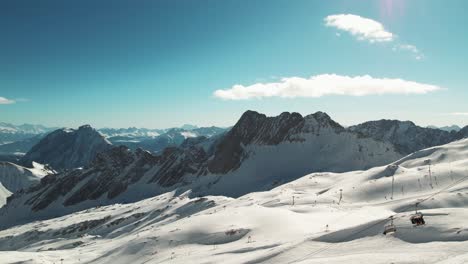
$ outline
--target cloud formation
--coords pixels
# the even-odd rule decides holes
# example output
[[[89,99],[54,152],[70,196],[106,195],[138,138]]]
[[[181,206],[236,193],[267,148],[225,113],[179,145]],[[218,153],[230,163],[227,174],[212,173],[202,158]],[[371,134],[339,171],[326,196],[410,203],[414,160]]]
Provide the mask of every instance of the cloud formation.
[[[424,58],[424,56],[422,53],[416,46],[408,44],[399,44],[393,47],[394,52],[395,51],[407,51],[413,54],[415,58],[415,59],[420,60]]]
[[[338,14],[326,16],[324,20],[326,26],[330,27],[334,27],[340,30],[348,32],[360,40],[366,40],[372,43],[377,42],[387,42],[391,41],[395,38],[394,34],[386,30],[383,25],[379,22],[371,19],[362,17],[357,15],[349,14]]]
[[[0,104],[12,104],[16,102],[13,100],[8,99],[4,97],[0,97]]]
[[[371,43],[382,42],[395,42],[397,35],[385,29],[382,23],[375,20],[352,14],[333,14],[335,15],[330,15],[324,18],[325,25],[329,27],[333,27],[349,33],[354,36],[359,40],[365,40]],[[393,47],[393,51],[403,51],[410,52],[416,60],[420,60],[424,58],[423,54],[416,46],[409,44],[396,43]]]
[[[213,93],[215,97],[225,100],[243,100],[255,98],[281,97],[282,98],[297,98],[301,97],[310,98],[316,98],[329,95],[363,96],[370,95],[397,94],[424,94],[435,91],[440,90],[439,86],[398,79],[382,78],[374,78],[368,75],[358,76],[345,76],[333,74],[322,74],[308,78],[294,77],[282,78],[279,82],[265,83],[257,83],[249,86],[235,85],[229,89],[217,90]]]
[[[468,112],[453,112],[455,113],[450,113],[450,115],[457,116],[468,116]]]

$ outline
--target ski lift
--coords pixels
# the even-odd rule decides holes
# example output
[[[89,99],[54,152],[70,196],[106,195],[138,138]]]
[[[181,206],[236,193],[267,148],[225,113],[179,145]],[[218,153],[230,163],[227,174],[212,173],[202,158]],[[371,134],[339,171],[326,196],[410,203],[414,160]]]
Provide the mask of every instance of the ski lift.
[[[419,203],[416,203],[416,210],[415,214],[411,215],[410,219],[411,223],[415,226],[418,226],[425,225],[425,221],[421,212],[418,212],[417,207]]]
[[[396,233],[396,228],[394,224],[393,223],[393,216],[390,217],[391,221],[389,225],[385,226],[383,234],[386,235],[391,235],[395,233]]]

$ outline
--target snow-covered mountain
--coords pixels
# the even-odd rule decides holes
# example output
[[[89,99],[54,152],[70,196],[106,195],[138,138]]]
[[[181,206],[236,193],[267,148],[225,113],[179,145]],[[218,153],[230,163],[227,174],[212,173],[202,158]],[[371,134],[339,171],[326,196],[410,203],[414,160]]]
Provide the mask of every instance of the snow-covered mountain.
[[[165,132],[165,130],[163,129],[153,129],[141,128],[132,127],[128,128],[105,128],[99,129],[97,130],[107,138],[118,137],[132,137],[136,138],[143,137],[148,138],[153,138]]]
[[[465,220],[468,215],[468,179],[465,169],[468,165],[468,139],[419,151],[391,164],[364,170],[341,173],[322,172],[309,174],[298,179],[265,192],[253,192],[237,198],[218,196],[195,197],[189,192],[173,191],[133,203],[95,207],[52,219],[34,222],[0,231],[0,247],[3,263],[92,263],[100,264],[155,263],[359,263],[387,264],[392,263],[416,263],[457,264],[468,263],[468,235]],[[426,222],[424,226],[414,227],[409,220],[418,201]],[[390,224],[390,215],[396,228],[396,234],[386,236],[382,234],[386,225]],[[10,206],[10,211],[2,210],[1,222],[15,218],[10,214],[15,208]],[[431,160],[431,174],[427,161]]]
[[[13,193],[18,191],[22,189],[25,189],[35,184],[39,183],[40,179],[45,176],[53,172],[42,165],[34,162],[32,168],[27,168],[8,162],[0,162],[0,186],[1,184],[0,191],[0,206],[3,206],[6,202],[6,198]]]
[[[428,128],[444,130],[445,131],[449,131],[447,132],[453,131],[457,132],[461,130],[462,128],[460,126],[456,125],[453,125],[449,126],[444,126],[440,127],[434,126],[428,126]]]
[[[33,162],[37,162],[43,164],[47,164],[58,170],[75,168],[84,166],[94,159],[97,153],[104,151],[112,147],[112,144],[108,141],[97,131],[88,125],[83,125],[76,130],[74,129],[60,129],[50,133],[31,149],[20,161],[21,164],[28,166]]]
[[[124,145],[133,150],[140,148],[154,153],[158,153],[167,147],[173,147],[178,146],[184,142],[188,138],[199,137],[201,136],[209,138],[224,133],[227,129],[211,126],[213,127],[201,127],[201,128],[190,126],[190,130],[182,128],[175,128],[160,130],[150,132],[146,134],[139,130],[132,133],[122,133],[120,130],[119,133],[109,133],[109,131],[98,130],[104,134],[111,143],[115,145]]]
[[[284,113],[276,117],[270,117],[248,110],[232,129],[222,136],[209,138],[190,138],[179,147],[169,147],[156,156],[142,150],[133,152],[122,146],[99,154],[88,167],[45,177],[40,184],[20,194],[15,194],[4,210],[9,210],[9,215],[15,218],[17,222],[48,218],[99,205],[133,202],[176,189],[183,191],[191,189],[194,196],[214,194],[237,197],[253,191],[268,190],[282,183],[290,181],[310,172],[325,171],[342,172],[351,170],[364,169],[388,163],[402,157],[391,144],[360,136],[345,129],[321,111],[304,117],[297,113]],[[12,207],[18,208],[13,212]]]
[[[455,131],[447,131],[439,129],[425,128],[416,125],[410,121],[388,120],[379,120],[377,121],[370,121],[354,126],[349,127],[348,129],[365,137],[369,137],[394,144],[398,151],[405,154],[409,154],[418,150],[434,146],[445,144],[468,136],[468,133],[461,130],[457,132]]]
[[[140,148],[156,153],[161,151],[165,148],[171,146],[179,146],[186,138],[203,136],[210,137],[224,133],[227,129],[216,127],[199,127],[191,125],[185,125],[180,128],[160,129],[134,128],[136,127],[124,128],[103,128],[98,130],[108,141],[115,145],[124,145],[133,150]],[[11,156],[20,156],[26,153],[44,137],[50,132],[55,129],[49,128],[39,125],[26,125],[16,126],[5,123],[0,123],[0,161],[12,160]]]
[[[3,122],[0,122],[0,133],[13,133],[34,134],[32,135],[42,134],[48,132],[54,129],[55,128],[44,127],[46,126],[40,125],[25,124],[21,125],[15,125]]]
[[[19,141],[27,139],[43,134],[48,133],[56,128],[51,128],[40,125],[33,125],[29,124],[17,125],[10,124],[8,123],[0,122],[0,145]]]

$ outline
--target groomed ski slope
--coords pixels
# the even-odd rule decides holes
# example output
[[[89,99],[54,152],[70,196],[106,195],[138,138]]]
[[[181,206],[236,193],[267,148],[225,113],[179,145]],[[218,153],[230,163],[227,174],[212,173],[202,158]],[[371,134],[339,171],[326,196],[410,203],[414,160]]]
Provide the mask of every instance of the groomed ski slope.
[[[373,168],[369,170],[343,173],[314,173],[266,192],[252,193],[235,199],[218,196],[210,196],[190,199],[187,193],[176,195],[172,192],[131,204],[119,204],[92,209],[45,221],[40,221],[0,231],[0,263],[101,263],[123,264],[132,263],[371,263],[468,263],[468,207],[468,140],[463,140],[417,152],[391,165]],[[426,226],[413,227],[409,220],[417,201],[422,201],[419,208],[425,215]],[[390,216],[394,216],[397,233],[391,236],[382,235]],[[430,175],[428,163],[429,158],[432,164]],[[394,182],[392,199],[392,177]],[[340,201],[340,188],[343,196]]]

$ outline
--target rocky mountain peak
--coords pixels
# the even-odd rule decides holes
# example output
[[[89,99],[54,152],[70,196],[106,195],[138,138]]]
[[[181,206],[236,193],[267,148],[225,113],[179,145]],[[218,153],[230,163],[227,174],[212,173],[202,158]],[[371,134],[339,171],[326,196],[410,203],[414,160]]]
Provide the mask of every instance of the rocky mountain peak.
[[[454,133],[438,129],[421,127],[410,121],[404,121],[381,119],[383,120],[370,121],[354,126],[349,127],[348,130],[358,133],[360,136],[373,138],[378,140],[392,143],[401,154],[409,154],[415,151],[437,145],[447,144],[455,139],[455,135]]]
[[[104,138],[101,134],[89,125],[79,127],[77,130],[71,129],[60,129],[52,132],[43,138],[21,159],[20,163],[29,166],[34,161],[44,164],[48,164],[54,168],[59,170],[64,169],[70,169],[85,166],[89,164],[93,160],[97,153],[101,152],[110,148],[112,144]]]
[[[340,132],[344,130],[344,127],[343,127],[338,123],[333,120],[328,114],[324,112],[319,111],[315,113],[305,116],[304,118],[306,122],[305,129],[309,130],[313,130],[315,126],[322,127],[329,127],[333,129],[337,132]]]
[[[455,137],[457,138],[455,139],[459,139],[468,138],[468,126],[466,126],[464,127],[457,132]]]
[[[97,167],[101,168],[105,167],[112,168],[123,167],[127,166],[132,163],[135,159],[134,155],[127,147],[123,146],[118,146],[97,154],[95,158],[91,163],[91,167]]]
[[[87,130],[96,130],[94,129],[89,125],[87,124],[85,125],[83,125],[78,128],[78,130],[84,131]]]

